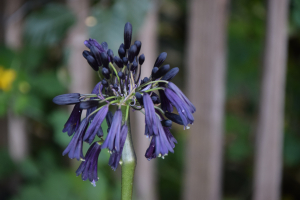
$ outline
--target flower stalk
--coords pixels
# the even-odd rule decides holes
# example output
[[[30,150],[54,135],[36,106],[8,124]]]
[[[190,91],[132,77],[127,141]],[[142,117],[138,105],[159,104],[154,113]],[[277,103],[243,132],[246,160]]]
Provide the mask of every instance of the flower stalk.
[[[121,188],[121,199],[124,200],[130,200],[132,199],[133,187],[134,174],[137,161],[136,156],[133,145],[131,132],[130,121],[130,117],[129,110],[126,106],[122,106],[121,111],[122,109],[122,122],[127,124],[128,128],[127,138],[126,138],[122,154],[122,169]],[[125,119],[126,117],[127,115],[127,120]]]

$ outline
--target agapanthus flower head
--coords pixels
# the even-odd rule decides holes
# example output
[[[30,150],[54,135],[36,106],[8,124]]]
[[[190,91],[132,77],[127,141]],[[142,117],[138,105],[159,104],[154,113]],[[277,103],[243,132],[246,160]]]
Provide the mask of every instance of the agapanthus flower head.
[[[174,152],[175,145],[177,141],[171,133],[172,122],[182,125],[187,127],[194,122],[193,114],[196,110],[195,107],[176,85],[170,81],[180,70],[176,67],[171,69],[170,65],[164,63],[167,56],[167,52],[162,52],[153,63],[152,73],[145,77],[141,77],[142,66],[145,60],[145,56],[142,52],[142,41],[136,41],[132,45],[132,26],[128,21],[124,28],[124,42],[119,47],[117,56],[115,55],[106,42],[99,43],[94,39],[89,39],[84,41],[84,45],[90,50],[84,50],[82,54],[92,68],[96,71],[100,79],[90,94],[81,94],[77,93],[65,94],[54,97],[53,102],[59,105],[66,105],[75,104],[72,112],[64,127],[63,132],[67,132],[69,136],[73,135],[71,141],[64,151],[63,155],[67,154],[72,159],[83,160],[76,173],[77,175],[82,174],[82,179],[85,180],[89,179],[94,185],[97,180],[97,167],[98,157],[101,149],[108,148],[110,155],[109,164],[114,171],[122,161],[122,154],[129,141],[128,137],[130,128],[129,113],[130,109],[143,112],[145,116],[145,134],[151,141],[145,155],[148,160],[158,157],[164,158],[170,152]],[[82,150],[83,141],[91,145],[84,158]],[[106,135],[101,126],[105,119],[108,126]],[[83,110],[87,110],[85,118],[81,120]],[[176,110],[178,114],[172,112]]]

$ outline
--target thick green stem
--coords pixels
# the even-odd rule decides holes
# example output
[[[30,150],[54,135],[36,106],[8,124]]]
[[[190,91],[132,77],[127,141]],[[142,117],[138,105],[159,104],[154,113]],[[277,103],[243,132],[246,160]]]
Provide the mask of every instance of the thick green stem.
[[[130,116],[128,112],[128,116],[127,121],[125,121],[126,111],[126,106],[122,106],[122,112],[123,120],[122,118],[123,123],[127,123],[128,128],[128,132],[126,140],[123,148],[122,157],[122,185],[121,194],[122,200],[131,200],[132,198],[133,184],[134,175],[136,164],[136,155],[133,146],[130,123]]]

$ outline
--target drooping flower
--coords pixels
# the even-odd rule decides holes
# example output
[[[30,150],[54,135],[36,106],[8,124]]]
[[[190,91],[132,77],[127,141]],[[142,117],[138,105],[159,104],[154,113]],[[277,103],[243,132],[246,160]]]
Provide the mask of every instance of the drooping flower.
[[[64,155],[68,154],[69,158],[73,159],[74,158],[78,159],[76,160],[84,159],[83,152],[82,154],[83,137],[87,128],[88,122],[88,121],[85,117],[81,122],[79,129],[76,131],[71,140],[69,144],[65,150],[64,149],[63,155]]]
[[[175,146],[174,142],[177,143],[177,142],[170,132],[168,128],[163,128],[159,121],[158,116],[157,119],[159,125],[158,126],[158,135],[153,135],[150,145],[147,150],[145,156],[148,160],[150,160],[154,158],[168,155],[168,152],[172,152],[173,154],[174,150],[173,149]],[[167,130],[167,134],[166,132]]]
[[[78,104],[76,104],[73,109],[71,114],[69,118],[65,124],[64,127],[63,132],[67,132],[70,137],[74,132],[76,132],[77,131],[80,125],[80,124],[82,109],[80,109],[80,105]]]
[[[145,125],[146,123],[145,135],[152,136],[153,134],[157,135],[158,133],[158,127],[156,118],[157,118],[154,107],[154,105],[151,98],[150,98],[149,94],[145,93],[144,92],[143,99],[144,106],[145,112]]]
[[[168,84],[168,88],[170,88],[173,92],[177,94],[177,96],[181,98],[186,104],[189,108],[192,114],[193,113],[197,110],[196,109],[195,107],[190,101],[183,93],[174,83],[170,82]]]
[[[108,111],[108,105],[105,105],[99,110],[88,128],[84,137],[84,138],[82,139],[90,144],[92,143],[96,135],[101,127],[101,125],[105,118]],[[102,129],[101,128],[102,135],[97,135],[101,137],[103,136],[103,134]]]
[[[159,90],[159,94],[161,99],[161,106],[162,110],[166,112],[166,111],[171,112],[173,112],[173,107],[170,101],[166,96],[164,92],[165,91]]]
[[[119,108],[115,113],[113,117],[112,123],[110,129],[104,142],[102,145],[102,149],[104,148],[108,148],[112,153],[114,150],[119,151],[120,149],[120,135],[122,120],[122,112]]]
[[[99,181],[98,180],[98,175],[97,170],[98,158],[101,151],[101,146],[98,142],[94,142],[90,147],[87,152],[85,158],[86,159],[82,161],[79,167],[76,172],[76,174],[78,177],[81,173],[82,180],[87,180],[88,178],[90,182],[96,187],[95,182]]]
[[[194,118],[192,114],[190,106],[188,106],[184,100],[180,98],[177,94],[170,89],[168,88],[165,89],[165,94],[172,104],[173,105],[175,106],[182,120],[185,127],[189,126],[188,125],[188,124],[192,124],[194,122]]]
[[[121,127],[121,131],[120,134],[121,132],[120,147],[120,151],[118,152],[119,151],[114,151],[111,155],[109,160],[109,164],[113,170],[116,170],[119,164],[122,154],[123,149],[127,135],[128,131],[128,128],[126,124],[125,124]]]

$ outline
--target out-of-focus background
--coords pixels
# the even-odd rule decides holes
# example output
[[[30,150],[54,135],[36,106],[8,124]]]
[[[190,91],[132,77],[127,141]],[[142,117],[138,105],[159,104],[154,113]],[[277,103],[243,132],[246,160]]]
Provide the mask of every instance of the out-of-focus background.
[[[101,42],[106,41],[116,55],[119,44],[123,42],[123,25],[128,21],[132,23],[134,38],[142,41],[141,52],[145,54],[146,58],[144,71],[149,73],[158,54],[164,51],[168,53],[166,62],[173,67],[180,67],[180,72],[174,81],[187,95],[196,106],[195,122],[188,131],[176,125],[171,129],[178,142],[174,153],[167,156],[164,160],[160,158],[148,161],[143,156],[150,142],[143,137],[143,121],[137,116],[133,116],[134,141],[138,159],[135,181],[134,198],[143,200],[168,199],[235,200],[254,199],[275,200],[279,199],[290,200],[300,199],[300,34],[300,0],[273,0],[161,0],[0,0],[0,200],[54,199],[86,199],[120,199],[120,167],[115,173],[108,165],[109,154],[105,151],[100,154],[98,172],[99,180],[95,188],[88,182],[74,175],[79,163],[61,155],[70,139],[62,130],[72,107],[53,105],[52,98],[57,95],[69,92],[89,93],[97,82],[97,76],[81,55],[86,48],[83,43],[84,39],[94,38]]]

